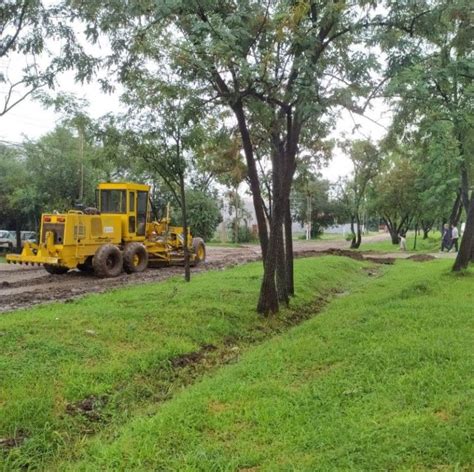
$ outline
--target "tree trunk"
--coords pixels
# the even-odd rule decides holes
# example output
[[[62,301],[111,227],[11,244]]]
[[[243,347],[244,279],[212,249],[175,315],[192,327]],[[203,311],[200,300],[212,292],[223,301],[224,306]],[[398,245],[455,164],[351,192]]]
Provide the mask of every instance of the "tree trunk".
[[[449,224],[457,226],[462,209],[463,204],[462,199],[462,195],[461,188],[459,188],[457,192],[455,201],[454,201],[451,213],[449,219]]]
[[[461,166],[461,198],[466,214],[468,213],[469,209],[469,178],[468,171],[466,165],[463,158],[463,160]]]
[[[351,214],[351,221],[350,225],[352,237],[350,246],[351,250],[352,248],[356,248],[356,236],[354,223],[355,221],[355,216]]]
[[[179,177],[180,186],[181,208],[182,212],[183,228],[183,245],[184,259],[185,277],[185,281],[189,282],[191,277],[190,270],[190,265],[188,245],[188,229],[187,218],[186,203],[185,192],[184,175],[181,173]]]
[[[416,250],[417,243],[418,229],[418,224],[417,222],[415,229],[415,234],[413,250]]]
[[[471,198],[467,215],[467,219],[464,233],[461,242],[460,247],[456,259],[452,269],[454,271],[459,271],[468,267],[469,263],[473,258],[474,244],[474,191]]]
[[[278,229],[275,235],[277,239],[278,250],[277,251],[277,265],[276,278],[278,298],[279,301],[287,306],[289,303],[288,284],[287,280],[286,265],[285,244],[284,239],[284,229],[283,224]]]
[[[262,252],[262,257],[265,264],[269,241],[267,223],[263,206],[263,202],[253,148],[243,108],[242,102],[238,101],[232,108],[236,117],[241,135],[244,152],[246,159],[248,176],[257,222],[259,239]]]
[[[294,287],[294,264],[292,232],[292,222],[290,204],[289,198],[286,208],[284,229],[285,227],[285,244],[286,266],[287,290],[289,295],[293,296],[295,292]]]
[[[265,315],[276,313],[279,309],[279,305],[277,289],[275,279],[278,251],[279,247],[277,234],[278,228],[282,223],[282,218],[281,211],[275,204],[270,227],[270,236],[268,242],[268,246],[264,263],[264,272],[257,309],[258,312]],[[276,202],[275,194],[274,196],[274,202]]]
[[[356,215],[356,220],[357,230],[355,243],[354,248],[357,249],[360,247],[361,243],[362,236],[360,218],[358,212]]]
[[[389,233],[391,237],[392,244],[396,245],[399,244],[399,238],[397,229],[389,218],[385,217],[382,218],[389,231]]]

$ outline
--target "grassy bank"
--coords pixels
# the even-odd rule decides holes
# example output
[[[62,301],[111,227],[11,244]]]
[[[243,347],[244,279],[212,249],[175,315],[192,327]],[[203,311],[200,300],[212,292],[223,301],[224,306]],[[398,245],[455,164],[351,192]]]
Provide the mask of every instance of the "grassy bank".
[[[415,233],[412,231],[407,233],[407,251],[415,253],[431,253],[440,251],[441,240],[441,236],[439,232],[430,232],[428,239],[423,239],[422,235],[417,237],[416,250],[414,247]],[[399,245],[392,244],[389,234],[387,234],[387,240],[383,241],[364,241],[364,236],[362,239],[362,243],[359,249],[362,250],[369,250],[387,252],[400,252]]]
[[[474,333],[472,310],[474,299],[472,271],[459,277],[451,275],[446,260],[420,264],[399,260],[383,277],[373,279],[373,283],[337,298],[317,317],[250,350],[234,365],[228,366],[178,395],[151,415],[137,417],[113,436],[100,436],[89,444],[78,462],[60,463],[58,470],[227,470],[253,471],[426,470],[473,470],[474,399],[472,382]]]
[[[154,414],[157,408],[206,372],[215,370],[222,364],[236,361],[247,348],[289,328],[293,324],[315,313],[328,294],[372,282],[365,269],[368,265],[342,258],[326,257],[296,261],[296,285],[298,295],[292,303],[293,309],[282,312],[279,317],[269,320],[261,319],[254,311],[258,293],[261,270],[259,263],[197,275],[189,285],[179,279],[118,290],[100,295],[92,295],[71,303],[49,305],[0,316],[0,460],[4,470],[35,469],[51,470],[53,461],[79,454],[89,438],[102,431],[105,437],[113,437],[120,426],[128,423],[133,417]],[[308,310],[314,300],[319,302]]]

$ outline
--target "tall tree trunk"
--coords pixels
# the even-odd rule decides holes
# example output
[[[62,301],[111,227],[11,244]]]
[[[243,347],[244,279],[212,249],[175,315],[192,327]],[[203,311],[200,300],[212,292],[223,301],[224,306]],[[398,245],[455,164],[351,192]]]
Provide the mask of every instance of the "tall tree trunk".
[[[189,282],[191,276],[190,269],[190,265],[188,243],[188,231],[187,216],[186,205],[185,190],[184,175],[181,173],[179,177],[180,187],[181,209],[182,213],[183,227],[183,245],[184,259],[185,277],[185,281]]]
[[[416,250],[417,243],[418,229],[418,223],[416,223],[415,230],[415,234],[413,250]]]
[[[359,248],[361,244],[362,234],[361,229],[361,225],[359,213],[357,213],[356,216],[356,220],[357,230],[355,243],[354,248],[358,249]]]
[[[385,217],[382,218],[386,225],[389,231],[389,233],[391,237],[392,244],[395,245],[399,244],[399,240],[398,231],[396,227],[389,218]]]
[[[283,303],[287,306],[289,303],[288,284],[287,280],[286,263],[285,244],[284,239],[284,225],[282,224],[275,235],[277,239],[278,250],[277,253],[277,267],[276,276],[277,290],[279,302]]]
[[[466,214],[468,213],[469,209],[469,176],[465,160],[464,161],[464,157],[461,164],[461,195],[462,203],[464,207]]]
[[[243,108],[242,102],[240,100],[232,106],[232,107],[237,120],[241,137],[247,165],[248,178],[252,195],[257,222],[259,239],[264,263],[265,265],[266,255],[268,250],[269,240],[267,225],[261,192],[260,185],[254,152]]]
[[[275,277],[276,273],[278,252],[279,246],[277,233],[282,224],[282,215],[277,198],[274,194],[274,209],[270,226],[270,236],[268,242],[268,246],[264,263],[264,272],[257,309],[258,312],[265,315],[276,313],[279,309],[279,303]]]
[[[468,267],[469,263],[473,258],[474,244],[474,191],[471,197],[467,215],[467,219],[465,229],[461,242],[460,247],[456,259],[452,269],[454,271],[460,271],[460,270]]]
[[[355,224],[355,215],[351,214],[351,221],[350,225],[352,237],[350,247],[351,249],[356,247],[356,236],[354,222]]]
[[[285,214],[285,222],[284,226],[285,230],[285,245],[286,265],[287,287],[288,295],[293,296],[295,292],[294,289],[294,262],[292,232],[292,221],[291,214],[290,201],[288,198]]]
[[[455,201],[454,201],[453,205],[449,219],[449,224],[457,226],[459,220],[460,214],[462,211],[463,202],[462,201],[462,192],[460,187],[457,192]]]

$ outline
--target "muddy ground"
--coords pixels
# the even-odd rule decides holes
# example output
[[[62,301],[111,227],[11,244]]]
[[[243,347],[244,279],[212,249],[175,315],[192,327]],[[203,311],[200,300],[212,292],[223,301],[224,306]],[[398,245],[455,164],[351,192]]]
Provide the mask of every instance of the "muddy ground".
[[[128,285],[160,281],[183,273],[183,268],[178,266],[149,269],[142,273],[129,275],[125,274],[113,279],[99,279],[95,276],[74,270],[64,275],[50,275],[41,267],[22,266],[6,264],[0,264],[0,313],[4,313],[15,309],[27,307],[37,304],[59,300],[65,301],[90,293],[103,292],[112,288]],[[240,247],[224,247],[208,246],[206,263],[192,269],[193,274],[212,269],[218,269],[260,259],[260,250],[258,246],[252,245],[244,245]],[[330,249],[346,249],[348,245],[347,241],[339,240],[333,241],[319,241],[311,242],[295,241],[294,246],[295,255],[306,256],[316,255]],[[366,238],[375,241],[387,239],[387,235],[383,234]],[[364,258],[376,257],[365,253]]]

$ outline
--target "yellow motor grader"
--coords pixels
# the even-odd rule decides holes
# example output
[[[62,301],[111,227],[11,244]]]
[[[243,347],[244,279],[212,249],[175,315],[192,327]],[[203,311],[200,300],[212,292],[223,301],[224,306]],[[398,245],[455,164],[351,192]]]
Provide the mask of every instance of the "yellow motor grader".
[[[7,254],[7,263],[41,265],[51,274],[62,274],[76,268],[82,271],[93,272],[100,277],[116,277],[123,271],[128,273],[141,272],[151,265],[166,265],[184,263],[184,243],[188,248],[191,265],[194,265],[205,260],[206,252],[204,241],[200,238],[192,238],[191,234],[184,235],[182,227],[170,226],[169,210],[164,218],[158,221],[152,221],[149,194],[150,186],[133,183],[100,183],[96,191],[97,208],[86,208],[82,210],[72,210],[62,214],[42,214],[39,244],[26,243],[21,254]]]

